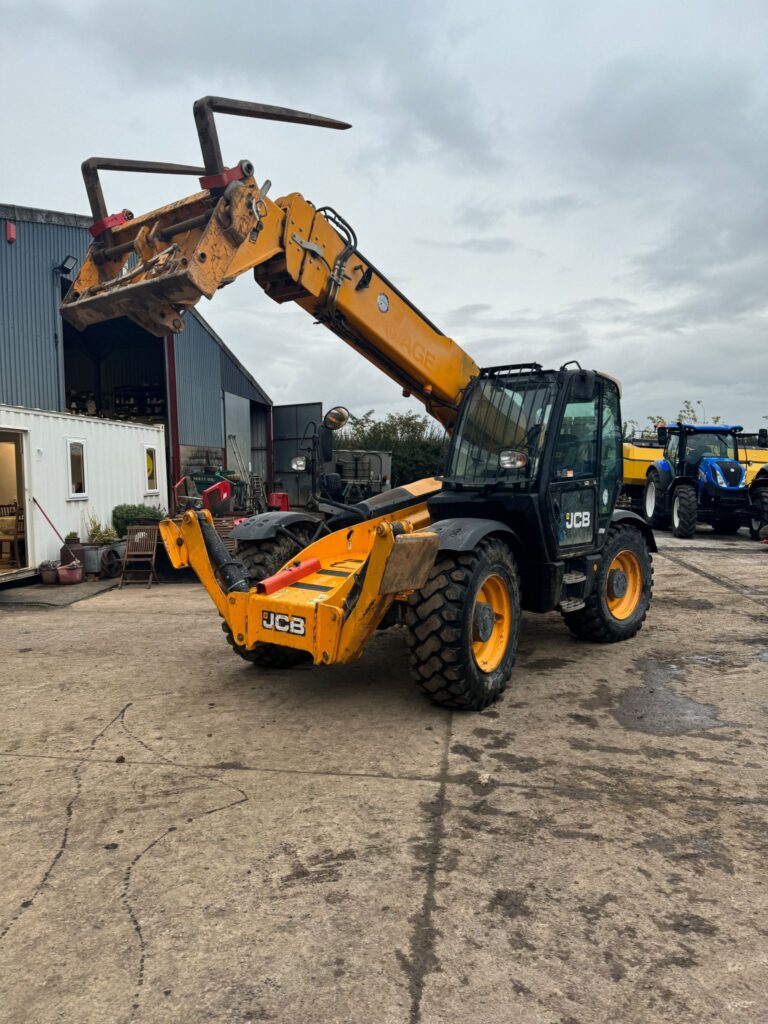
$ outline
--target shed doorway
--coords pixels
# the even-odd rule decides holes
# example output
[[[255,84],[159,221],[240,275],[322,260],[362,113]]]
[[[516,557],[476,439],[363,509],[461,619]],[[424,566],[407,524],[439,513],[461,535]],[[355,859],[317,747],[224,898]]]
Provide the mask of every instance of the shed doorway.
[[[28,563],[27,538],[25,516],[25,494],[23,468],[23,434],[13,431],[0,430],[0,580],[4,575],[27,567]]]

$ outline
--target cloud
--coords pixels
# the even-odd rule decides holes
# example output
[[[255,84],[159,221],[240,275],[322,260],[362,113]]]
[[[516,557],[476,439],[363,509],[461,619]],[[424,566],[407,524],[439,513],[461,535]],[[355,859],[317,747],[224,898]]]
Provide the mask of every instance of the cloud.
[[[587,208],[593,204],[579,196],[571,193],[563,193],[558,195],[543,197],[530,197],[519,202],[518,209],[521,215],[527,217],[536,217],[549,221],[553,221],[572,212]]]
[[[459,249],[480,254],[494,254],[511,252],[518,248],[518,244],[514,239],[503,236],[474,236],[459,240],[451,240],[443,241],[435,239],[417,239],[418,244],[441,249],[446,247]]]

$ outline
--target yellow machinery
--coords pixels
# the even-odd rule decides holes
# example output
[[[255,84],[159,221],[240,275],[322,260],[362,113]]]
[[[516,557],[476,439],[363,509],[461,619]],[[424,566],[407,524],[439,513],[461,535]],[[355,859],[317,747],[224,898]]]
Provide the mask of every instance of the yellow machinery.
[[[295,192],[272,201],[269,181],[259,181],[248,159],[228,168],[223,164],[213,115],[218,112],[344,130],[348,124],[296,111],[208,96],[193,105],[204,167],[92,158],[82,166],[94,220],[90,253],[60,309],[77,328],[125,315],[158,336],[182,331],[184,311],[248,270],[273,301],[297,303],[424,404],[453,437],[444,476],[398,488],[354,505],[337,504],[331,519],[300,512],[269,512],[236,527],[237,554],[229,555],[205,512],[190,511],[160,526],[173,565],[193,567],[218,609],[227,638],[240,656],[259,665],[286,666],[306,658],[328,665],[358,658],[373,630],[395,623],[405,624],[415,678],[429,698],[448,707],[484,708],[504,690],[514,663],[522,607],[541,612],[558,609],[576,637],[604,642],[627,639],[640,629],[651,601],[653,534],[640,517],[615,508],[621,484],[620,386],[608,376],[570,364],[550,371],[534,363],[480,368],[359,251],[354,230],[333,208],[315,206]],[[197,175],[202,191],[147,215],[108,214],[98,180],[101,169]]]

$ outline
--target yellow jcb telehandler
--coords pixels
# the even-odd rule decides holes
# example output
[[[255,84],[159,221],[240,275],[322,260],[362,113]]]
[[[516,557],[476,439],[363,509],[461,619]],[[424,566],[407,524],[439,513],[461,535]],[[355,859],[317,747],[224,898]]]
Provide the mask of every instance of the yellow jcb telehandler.
[[[433,702],[456,708],[483,709],[503,691],[513,670],[522,608],[538,612],[560,611],[570,631],[579,638],[607,643],[627,639],[639,631],[651,602],[653,533],[640,516],[615,508],[622,477],[620,386],[608,376],[574,363],[550,370],[532,362],[483,368],[432,323],[359,251],[354,230],[333,208],[315,206],[295,192],[273,201],[247,159],[227,168],[223,163],[213,114],[224,113],[342,129],[349,125],[297,111],[208,96],[193,105],[204,166],[93,159],[82,165],[94,219],[90,252],[62,305],[62,315],[77,328],[125,315],[159,336],[182,330],[185,310],[248,270],[274,302],[295,302],[417,398],[452,436],[443,475],[391,490],[353,505],[338,504],[331,519],[299,511],[258,514],[236,528],[237,553],[230,556],[205,511],[188,511],[160,527],[173,566],[191,566],[215,603],[235,652],[258,665],[291,665],[309,657],[318,666],[345,663],[360,656],[373,630],[392,624],[405,624],[415,680]],[[200,192],[143,216],[107,213],[99,181],[100,169],[196,175],[200,178]]]

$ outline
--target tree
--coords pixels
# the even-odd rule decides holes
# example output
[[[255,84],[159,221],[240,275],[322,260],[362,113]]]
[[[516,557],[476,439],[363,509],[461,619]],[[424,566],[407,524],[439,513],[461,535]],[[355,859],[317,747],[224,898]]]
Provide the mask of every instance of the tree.
[[[378,450],[392,452],[392,486],[399,486],[441,472],[444,465],[447,437],[443,429],[427,416],[416,413],[389,414],[383,419],[375,419],[374,410],[370,410],[360,417],[350,416],[349,426],[334,434],[334,448],[339,449]]]

